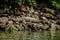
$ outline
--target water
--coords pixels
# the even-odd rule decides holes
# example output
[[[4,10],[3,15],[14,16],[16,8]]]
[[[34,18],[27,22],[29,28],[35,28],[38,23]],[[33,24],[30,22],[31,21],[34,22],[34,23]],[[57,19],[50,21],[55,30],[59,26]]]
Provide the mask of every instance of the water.
[[[25,31],[15,32],[1,32],[0,30],[0,40],[60,40],[60,31],[42,31],[36,32],[32,32],[28,31],[30,32],[27,31],[23,32]]]

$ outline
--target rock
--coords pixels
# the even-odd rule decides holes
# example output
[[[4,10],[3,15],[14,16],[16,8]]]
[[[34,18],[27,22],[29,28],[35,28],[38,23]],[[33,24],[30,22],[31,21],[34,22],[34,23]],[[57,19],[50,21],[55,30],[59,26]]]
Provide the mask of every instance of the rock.
[[[49,30],[50,29],[49,25],[45,24],[44,25],[42,24],[40,25],[39,26],[40,30]]]
[[[53,15],[48,13],[44,13],[44,15],[42,15],[49,19],[53,19],[55,17]]]
[[[33,26],[35,25],[31,25],[29,24],[28,26],[29,30],[33,31],[37,29]]]
[[[48,23],[48,19],[45,17],[41,17],[42,21],[43,24]]]
[[[44,24],[40,24],[38,29],[41,31],[42,30],[44,30],[43,25]]]
[[[51,23],[51,29],[49,30],[55,31],[56,29],[56,28],[55,24]]]
[[[1,15],[0,15],[1,17],[0,17],[0,25],[1,25],[1,27],[6,27],[7,29],[9,29],[9,30],[17,30],[17,31],[20,31],[20,30],[49,30],[50,29],[50,30],[56,30],[56,29],[60,29],[60,15],[59,12],[55,12],[55,10],[49,8],[45,8],[46,9],[40,12],[40,10],[37,10],[32,7],[29,8],[28,6],[22,6],[22,7],[20,7],[20,9],[17,8],[17,9],[13,9],[11,10],[11,9],[4,9],[4,10],[0,10]],[[40,23],[42,23],[40,24]],[[44,8],[43,9],[44,9]],[[54,12],[55,12],[55,13]],[[4,17],[3,17],[4,16]],[[6,16],[6,17],[5,16]],[[7,24],[8,23],[8,24]],[[59,25],[59,26],[58,26]],[[8,27],[7,27],[8,26]]]
[[[23,6],[22,5],[21,11],[26,11],[26,8]]]
[[[54,14],[54,10],[53,9],[45,8],[45,12],[49,13]]]
[[[22,17],[22,19],[26,20],[24,21],[36,22],[41,22],[39,20],[34,18],[28,17]]]
[[[49,25],[45,24],[44,25],[44,29],[46,30],[50,30],[51,27]]]
[[[21,12],[21,15],[27,15],[23,12]]]
[[[31,7],[29,12],[31,15],[34,11],[33,7]]]
[[[35,11],[34,14],[37,15],[39,13]]]
[[[5,24],[8,20],[8,18],[6,17],[1,17],[0,19],[0,23],[1,23]]]
[[[10,19],[16,22],[18,21],[19,22],[24,20],[21,18],[12,18]]]
[[[47,20],[47,18],[45,17],[40,17],[44,20]]]
[[[30,9],[27,5],[26,9],[29,10]]]
[[[42,12],[38,14],[41,16],[43,16],[45,14]]]
[[[20,31],[24,30],[24,26],[23,28],[22,25],[18,25],[14,26],[16,27],[18,31]]]
[[[13,21],[8,21],[7,23],[9,24],[13,24]]]

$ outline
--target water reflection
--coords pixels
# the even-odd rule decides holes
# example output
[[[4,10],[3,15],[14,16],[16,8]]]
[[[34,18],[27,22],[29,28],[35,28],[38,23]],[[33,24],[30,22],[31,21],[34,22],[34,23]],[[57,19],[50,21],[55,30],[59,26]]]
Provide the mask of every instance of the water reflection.
[[[0,40],[60,40],[60,32],[58,31],[45,31],[33,32],[27,32],[29,31],[23,32],[24,31],[20,32],[22,31],[18,32],[10,32],[12,33],[6,32],[1,32],[0,30]]]

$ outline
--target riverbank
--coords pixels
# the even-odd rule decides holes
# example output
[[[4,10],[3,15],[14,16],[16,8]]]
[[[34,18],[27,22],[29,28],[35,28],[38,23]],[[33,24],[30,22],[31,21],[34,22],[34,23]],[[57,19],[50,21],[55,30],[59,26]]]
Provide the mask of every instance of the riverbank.
[[[21,7],[13,9],[1,9],[0,12],[0,30],[4,31],[8,30],[11,31],[15,30],[16,31],[23,31],[27,30],[34,31],[49,30],[60,30],[60,17],[59,19],[60,15],[60,12],[57,11],[53,9],[49,8],[44,8],[44,10],[43,11],[35,9],[32,7],[25,6],[21,6]]]

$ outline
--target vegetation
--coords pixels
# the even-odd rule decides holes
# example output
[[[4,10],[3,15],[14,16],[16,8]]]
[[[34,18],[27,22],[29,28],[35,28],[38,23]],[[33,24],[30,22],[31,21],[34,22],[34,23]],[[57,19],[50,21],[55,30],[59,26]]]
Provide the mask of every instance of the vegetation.
[[[45,2],[49,3],[48,2],[53,6],[58,9],[60,9],[60,4],[59,0],[48,0],[50,1],[46,0],[39,1],[37,0],[2,0],[4,1],[0,0],[0,7],[6,7],[4,8],[9,7],[9,8],[13,7],[11,8],[17,7],[22,5],[31,6],[37,7],[37,3]]]
[[[35,0],[2,0],[4,1],[0,0],[0,7],[6,7],[4,8],[9,7],[11,8],[12,6],[12,8],[24,5],[26,6],[29,5],[27,6],[32,6],[36,7],[36,3]]]
[[[50,4],[55,7],[55,8],[60,9],[60,0],[49,0]]]
[[[48,4],[49,3],[54,7],[58,9],[60,9],[60,0],[2,0],[4,1],[0,0],[0,5],[1,9],[3,7],[7,8],[5,7],[12,8],[10,7],[14,8],[22,5],[29,6],[37,7],[37,4],[42,2],[43,3],[47,3]]]

